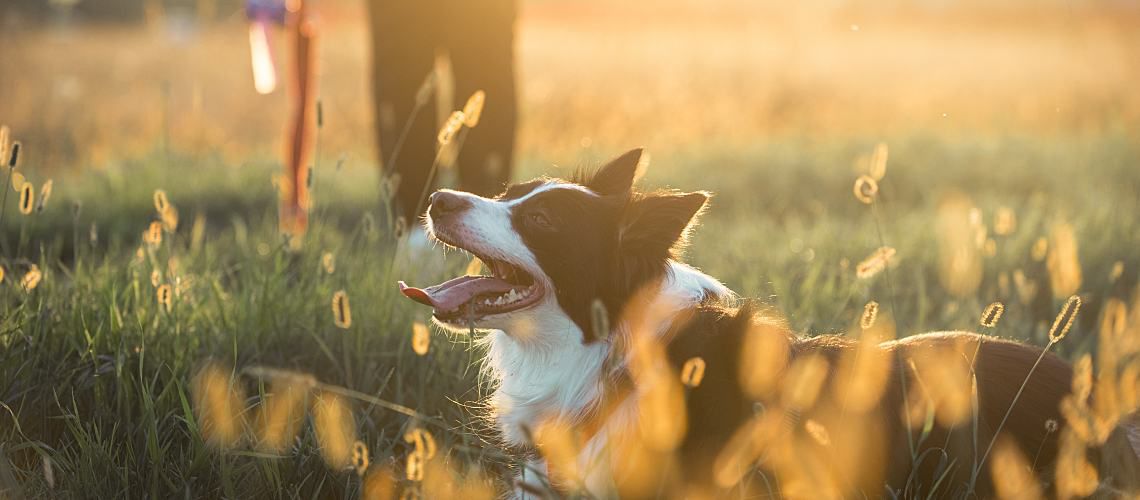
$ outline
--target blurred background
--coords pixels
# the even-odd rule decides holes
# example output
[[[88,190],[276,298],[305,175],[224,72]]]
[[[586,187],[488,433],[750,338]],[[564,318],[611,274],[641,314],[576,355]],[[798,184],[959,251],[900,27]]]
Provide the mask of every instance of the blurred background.
[[[1140,29],[1140,1],[820,1],[785,2],[672,0],[640,2],[526,0],[520,3],[516,52],[521,101],[520,155],[561,163],[642,144],[657,156],[709,146],[750,146],[790,136],[816,142],[838,137],[880,137],[918,131],[955,136],[999,136],[1004,134],[1085,135],[1134,130],[1140,114]],[[245,17],[241,3],[230,0],[6,0],[0,7],[0,117],[19,134],[38,167],[55,170],[99,168],[164,147],[180,155],[236,165],[280,152],[287,106],[283,91],[264,96],[254,92]],[[376,165],[371,102],[367,6],[362,1],[324,0],[314,3],[322,28],[319,95],[328,118],[321,154],[334,158],[346,153],[354,162]],[[273,40],[277,54],[285,54],[284,36]]]

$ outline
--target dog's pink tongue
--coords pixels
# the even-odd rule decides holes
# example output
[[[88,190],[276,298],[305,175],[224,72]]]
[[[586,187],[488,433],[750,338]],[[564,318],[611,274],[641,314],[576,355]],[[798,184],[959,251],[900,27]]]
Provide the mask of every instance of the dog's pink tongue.
[[[422,289],[408,286],[403,281],[399,282],[401,293],[407,297],[422,304],[431,306],[438,310],[445,311],[455,310],[479,294],[490,293],[503,293],[508,292],[512,289],[512,285],[504,280],[487,276],[462,276],[440,284]]]

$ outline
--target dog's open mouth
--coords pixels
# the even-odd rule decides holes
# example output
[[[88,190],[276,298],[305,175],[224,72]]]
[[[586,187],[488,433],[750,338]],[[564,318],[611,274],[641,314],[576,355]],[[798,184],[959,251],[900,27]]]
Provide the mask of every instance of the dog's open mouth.
[[[437,319],[451,323],[462,324],[488,316],[516,311],[531,306],[540,300],[543,292],[532,276],[519,267],[500,260],[480,258],[491,272],[491,276],[462,276],[423,289],[407,286],[403,281],[399,282],[400,290],[406,297],[434,308],[434,314]]]

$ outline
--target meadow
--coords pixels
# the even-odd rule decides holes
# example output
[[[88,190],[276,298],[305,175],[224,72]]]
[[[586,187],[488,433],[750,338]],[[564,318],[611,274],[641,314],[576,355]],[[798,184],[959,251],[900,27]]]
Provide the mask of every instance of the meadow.
[[[329,112],[315,171],[313,223],[298,251],[277,233],[274,146],[281,110],[249,103],[249,83],[210,66],[210,51],[234,42],[234,30],[215,26],[200,45],[182,52],[196,64],[160,66],[161,46],[111,64],[118,80],[170,99],[171,106],[133,106],[123,100],[132,86],[113,92],[92,83],[109,69],[75,62],[153,34],[93,32],[87,55],[51,32],[3,33],[25,50],[3,64],[27,74],[0,82],[0,119],[25,146],[18,170],[36,189],[52,178],[53,190],[41,209],[21,214],[19,191],[5,186],[0,326],[0,489],[8,496],[111,497],[342,497],[406,487],[429,498],[485,495],[503,487],[519,458],[498,446],[479,409],[489,387],[478,371],[479,350],[469,337],[430,332],[426,352],[415,324],[427,324],[429,312],[400,296],[394,283],[412,276],[425,281],[462,272],[470,263],[464,255],[425,257],[412,250],[388,212],[370,150],[370,123],[352,103],[367,98],[358,24],[329,35],[349,48],[328,55],[324,101]],[[1003,13],[828,12],[828,23],[809,23],[805,13],[754,12],[740,5],[711,19],[696,16],[696,43],[668,43],[685,11],[648,17],[639,29],[618,31],[628,11],[596,5],[582,14],[539,3],[523,16],[520,53],[524,94],[518,179],[588,167],[632,146],[646,145],[653,158],[643,184],[716,193],[685,256],[744,296],[760,297],[806,335],[854,332],[867,302],[877,301],[899,337],[930,330],[978,329],[982,310],[995,300],[1006,307],[998,325],[985,332],[1045,346],[1052,321],[1071,294],[1084,301],[1073,330],[1052,349],[1069,359],[1096,352],[1107,302],[1127,304],[1133,328],[1140,324],[1137,284],[1140,279],[1140,101],[1131,89],[1138,67],[1111,63],[1136,57],[1135,13],[1043,9],[1029,24]],[[889,153],[874,204],[860,203],[852,189],[881,143]],[[970,266],[947,273],[948,219],[969,226]],[[406,458],[425,443],[417,429],[428,430],[439,457],[426,465],[431,480],[407,480]],[[897,251],[883,273],[860,278],[859,263],[884,245]],[[157,189],[177,211],[176,224],[155,209]],[[623,47],[585,74],[575,70],[611,47]],[[352,319],[338,318],[333,296],[344,291]],[[211,398],[231,406],[226,416],[202,413]],[[755,40],[758,32],[789,45],[796,55]],[[215,376],[237,381],[218,393],[208,382]],[[932,57],[951,62],[911,76]],[[283,387],[303,389],[297,400],[279,399]],[[166,71],[170,87],[140,77]],[[273,416],[278,401],[288,417]]]

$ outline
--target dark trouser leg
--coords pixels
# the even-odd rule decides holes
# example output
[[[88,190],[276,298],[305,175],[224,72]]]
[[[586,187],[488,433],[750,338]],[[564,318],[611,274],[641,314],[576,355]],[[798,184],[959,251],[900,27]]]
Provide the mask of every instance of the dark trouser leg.
[[[477,2],[455,2],[450,5],[448,17],[454,20],[447,40],[455,81],[455,105],[460,108],[474,91],[481,89],[487,94],[479,125],[469,131],[457,160],[461,189],[485,196],[499,194],[510,177],[513,161],[517,114],[514,66],[514,33],[517,8],[515,0],[486,0]]]
[[[373,56],[372,76],[374,113],[378,135],[381,159],[385,175],[397,174],[400,178],[394,202],[396,213],[405,216],[412,225],[425,207],[420,201],[436,151],[435,99],[433,94],[419,111],[394,161],[390,158],[414,108],[416,92],[433,66],[436,48],[440,43],[442,27],[438,21],[439,5],[430,1],[373,0],[369,1]]]

